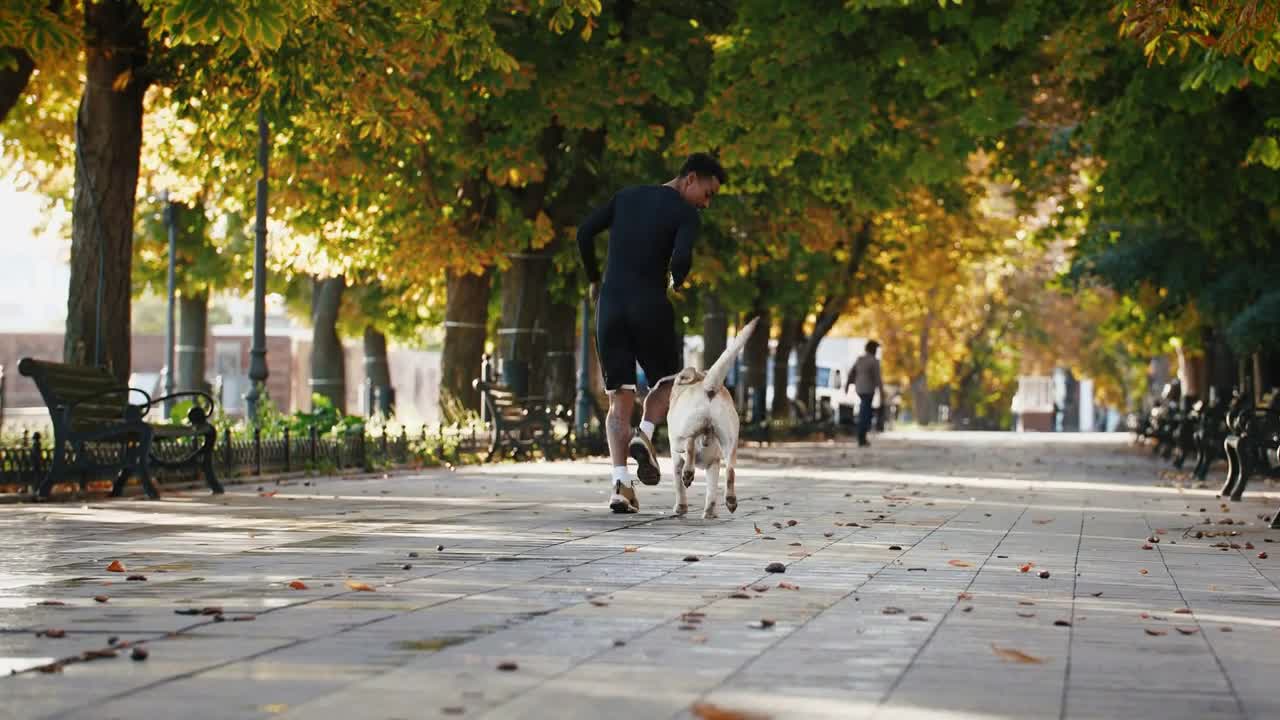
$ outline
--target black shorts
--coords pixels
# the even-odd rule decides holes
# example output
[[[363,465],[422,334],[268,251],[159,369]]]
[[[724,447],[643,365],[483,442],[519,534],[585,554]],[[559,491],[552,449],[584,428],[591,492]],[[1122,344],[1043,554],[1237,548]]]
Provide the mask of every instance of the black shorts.
[[[683,352],[675,331],[674,310],[664,293],[646,296],[602,294],[597,306],[596,327],[597,347],[606,390],[635,389],[637,384],[636,363],[640,365],[650,386],[665,377],[676,374],[682,369]]]

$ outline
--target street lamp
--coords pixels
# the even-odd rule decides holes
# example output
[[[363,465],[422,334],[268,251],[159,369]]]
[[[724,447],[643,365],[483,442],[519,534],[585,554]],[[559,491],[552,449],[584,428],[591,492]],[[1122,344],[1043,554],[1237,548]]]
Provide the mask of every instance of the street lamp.
[[[577,397],[575,415],[575,433],[580,444],[586,434],[589,423],[589,417],[591,412],[589,348],[590,338],[590,292],[582,300],[580,312],[581,316],[580,359],[578,372]]]
[[[168,237],[167,302],[167,312],[165,342],[166,360],[165,364],[163,393],[166,397],[162,407],[165,418],[170,417],[173,405],[173,401],[175,368],[175,325],[176,245],[176,209],[169,197],[169,193],[165,189],[161,198],[164,205],[163,215]]]
[[[266,358],[265,323],[266,245],[268,155],[268,124],[261,104],[258,111],[258,130],[259,134],[258,161],[261,173],[256,186],[256,216],[254,262],[253,332],[249,368],[250,389],[245,397],[249,421],[256,424],[260,399],[264,391],[268,373]]]

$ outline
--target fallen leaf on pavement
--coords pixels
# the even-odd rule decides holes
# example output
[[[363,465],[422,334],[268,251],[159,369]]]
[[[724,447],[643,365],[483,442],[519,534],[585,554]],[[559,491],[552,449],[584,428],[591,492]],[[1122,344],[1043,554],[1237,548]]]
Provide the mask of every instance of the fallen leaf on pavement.
[[[125,572],[125,566],[118,560],[114,560],[107,566],[106,570],[109,572]]]
[[[498,664],[496,668],[500,671],[509,672],[514,671],[518,669],[518,664],[513,661],[505,661]]]
[[[146,575],[135,574],[137,575],[130,575],[125,579],[128,581],[147,581]]]
[[[1145,575],[1150,574],[1148,570],[1144,568],[1139,570],[1139,574]]]
[[[882,614],[893,615],[902,614],[904,611],[900,608],[890,606],[882,609]]]
[[[610,604],[607,601],[595,599],[589,601],[593,606],[602,607],[606,607]]]
[[[1178,632],[1184,635],[1191,635],[1195,634],[1199,632],[1199,628],[1194,628],[1174,627]]]
[[[1053,521],[1052,519],[1033,519],[1034,524],[1042,525],[1047,524]]]
[[[1151,628],[1144,628],[1145,634],[1152,636],[1163,636],[1167,635],[1167,630],[1159,630]]]
[[[1097,592],[1090,593],[1094,597],[1101,597],[1103,594],[1102,590]]]
[[[779,583],[777,587],[781,589],[794,590],[800,590],[799,586],[784,581]]]
[[[38,605],[43,606],[64,606],[67,604],[65,602],[56,600],[43,600],[38,603]]]
[[[1067,627],[1071,627],[1072,623],[1068,620],[1063,619],[1059,619],[1054,622],[1054,626]]]
[[[308,586],[300,580],[296,580],[289,583],[289,587],[296,590],[303,590],[308,589]]]
[[[1029,572],[1035,563],[1027,563],[1019,567],[1020,572],[1025,573]]]
[[[1035,602],[1031,600],[1019,600],[1018,603],[1019,605],[1030,606],[1034,606]]]
[[[753,523],[753,526],[756,534],[759,535],[763,534],[763,531],[759,528],[758,524]]]
[[[1031,611],[1017,611],[1017,616],[1024,618],[1031,618],[1036,616],[1036,613]]]
[[[973,567],[972,563],[966,561],[953,559],[948,561],[948,564],[954,567],[958,567],[963,568]]]
[[[347,580],[345,584],[350,589],[354,591],[374,592],[375,591],[373,587],[365,583],[351,580]]]
[[[958,600],[969,600],[973,597],[971,593],[965,592],[960,592],[957,597]]]
[[[1043,664],[1045,661],[1041,658],[1029,655],[1019,650],[1009,648],[1005,648],[992,644],[993,651],[1000,657],[1005,660],[1025,664]]]
[[[1187,608],[1180,608],[1173,610],[1173,614],[1192,614],[1191,609]]]
[[[624,546],[624,553],[633,553],[638,552],[638,546]]]
[[[691,706],[690,711],[692,715],[700,720],[769,720],[769,716],[724,708],[708,703],[699,702]]]
[[[65,630],[59,629],[47,629],[37,633],[38,637],[40,635],[51,638],[58,639],[65,637]]]
[[[752,596],[744,592],[736,592],[727,597],[731,599],[751,599]]]
[[[93,599],[99,603],[105,603],[109,601],[109,596],[105,595],[96,595]]]

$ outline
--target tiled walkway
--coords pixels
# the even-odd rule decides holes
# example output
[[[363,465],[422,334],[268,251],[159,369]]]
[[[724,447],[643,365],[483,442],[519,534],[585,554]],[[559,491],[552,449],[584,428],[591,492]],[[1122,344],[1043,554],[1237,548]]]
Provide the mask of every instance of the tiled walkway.
[[[195,491],[162,500],[0,506],[0,718],[479,718],[863,718],[1280,718],[1280,549],[1260,518],[1278,503],[1257,486],[1245,502],[1224,507],[1210,489],[1184,489],[1124,436],[917,433],[882,436],[870,451],[828,443],[747,450],[739,476],[740,509],[715,521],[673,518],[670,470],[659,488],[641,488],[641,514],[608,514],[604,462],[505,465],[357,480],[237,487],[217,500]],[[113,640],[147,648],[147,660],[130,660],[131,649],[45,674],[36,667],[110,646]],[[701,506],[701,477],[689,500]]]

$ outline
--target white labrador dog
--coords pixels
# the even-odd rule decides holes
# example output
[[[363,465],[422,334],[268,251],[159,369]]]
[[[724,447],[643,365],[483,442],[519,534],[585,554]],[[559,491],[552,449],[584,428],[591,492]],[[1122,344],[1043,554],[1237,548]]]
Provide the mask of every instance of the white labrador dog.
[[[719,476],[722,463],[727,467],[725,506],[732,512],[736,511],[735,466],[740,426],[734,399],[723,384],[736,355],[741,351],[759,321],[756,317],[748,323],[708,370],[704,372],[691,367],[683,369],[674,379],[667,416],[667,424],[675,473],[677,498],[673,511],[681,516],[689,510],[686,489],[692,484],[696,466],[704,469],[707,484],[703,515],[704,519],[717,517],[716,506],[719,493]]]

